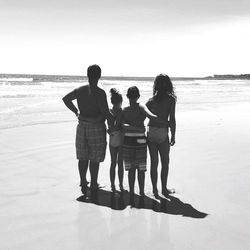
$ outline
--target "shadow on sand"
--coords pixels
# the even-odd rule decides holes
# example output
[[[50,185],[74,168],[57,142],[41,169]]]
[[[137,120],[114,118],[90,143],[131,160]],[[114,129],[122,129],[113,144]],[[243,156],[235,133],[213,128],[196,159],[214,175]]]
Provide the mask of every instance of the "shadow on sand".
[[[128,205],[132,208],[143,209],[148,209],[159,213],[163,213],[177,215],[181,215],[186,217],[199,218],[205,218],[208,214],[201,212],[197,210],[189,204],[183,202],[179,199],[175,197],[170,195],[166,198],[160,197],[156,199],[153,199],[147,196],[143,197],[135,194],[132,197],[127,191],[120,193],[114,193],[103,189],[99,189],[98,191],[93,192],[89,192],[89,195],[85,196],[81,196],[76,199],[80,202],[91,203],[96,204],[96,205],[108,207],[115,210],[124,210]]]

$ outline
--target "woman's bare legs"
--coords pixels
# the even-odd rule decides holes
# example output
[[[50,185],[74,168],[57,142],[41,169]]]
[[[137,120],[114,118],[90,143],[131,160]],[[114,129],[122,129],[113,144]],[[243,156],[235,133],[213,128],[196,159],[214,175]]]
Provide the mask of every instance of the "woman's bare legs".
[[[148,141],[149,154],[150,152],[151,166],[150,171],[152,186],[154,195],[158,195],[157,183],[158,175],[157,171],[158,165],[158,149],[155,143],[149,142]]]
[[[169,192],[167,188],[167,182],[169,170],[169,153],[170,149],[169,140],[167,139],[166,141],[158,145],[159,153],[160,155],[162,168],[161,169],[161,178],[162,190],[162,194],[166,195],[170,193]]]

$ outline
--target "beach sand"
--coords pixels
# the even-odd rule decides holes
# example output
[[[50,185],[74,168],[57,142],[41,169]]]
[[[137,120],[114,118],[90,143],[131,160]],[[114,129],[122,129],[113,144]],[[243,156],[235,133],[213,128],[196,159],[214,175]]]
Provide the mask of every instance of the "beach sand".
[[[134,206],[128,204],[126,192],[123,203],[118,195],[113,199],[110,192],[109,175],[110,158],[108,149],[105,162],[101,164],[98,183],[105,185],[104,190],[100,192],[99,201],[82,199],[79,186],[79,179],[74,144],[76,122],[63,122],[52,124],[44,124],[5,129],[0,130],[0,160],[1,168],[0,181],[1,185],[0,194],[0,249],[118,249],[220,249],[250,249],[250,233],[248,227],[250,220],[250,192],[250,132],[249,103],[242,104],[231,104],[223,107],[181,112],[177,112],[177,124],[176,145],[171,148],[169,182],[169,187],[176,188],[176,193],[169,199],[155,200],[151,193],[151,185],[148,170],[146,174],[145,192],[147,196],[144,202],[137,197]],[[125,187],[127,188],[127,173],[125,173]]]

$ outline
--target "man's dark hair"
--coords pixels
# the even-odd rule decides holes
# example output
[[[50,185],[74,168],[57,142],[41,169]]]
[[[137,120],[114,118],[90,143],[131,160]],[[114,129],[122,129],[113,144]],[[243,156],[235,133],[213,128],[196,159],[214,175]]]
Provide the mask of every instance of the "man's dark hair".
[[[127,92],[127,97],[130,99],[138,99],[140,96],[139,89],[135,86],[133,86],[129,88]]]
[[[90,65],[87,70],[87,75],[89,79],[100,79],[101,75],[101,69],[98,65],[94,64],[95,65]]]

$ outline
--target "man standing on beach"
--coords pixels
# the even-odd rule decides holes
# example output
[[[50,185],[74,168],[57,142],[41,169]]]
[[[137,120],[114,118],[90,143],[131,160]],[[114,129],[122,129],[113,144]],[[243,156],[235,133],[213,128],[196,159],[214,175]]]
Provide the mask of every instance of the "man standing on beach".
[[[83,194],[86,194],[87,184],[86,174],[89,166],[90,169],[91,181],[90,189],[94,190],[98,190],[98,183],[97,183],[99,167],[100,162],[104,161],[106,150],[106,131],[105,120],[107,119],[109,128],[113,122],[113,117],[109,110],[107,102],[107,97],[105,91],[97,86],[101,75],[101,68],[97,65],[92,65],[87,68],[88,84],[80,87],[67,94],[63,99],[63,101],[68,108],[78,117],[79,122],[77,126],[76,137],[76,154],[78,161],[78,167],[79,169],[81,190]],[[72,101],[76,99],[78,108],[77,108]]]

